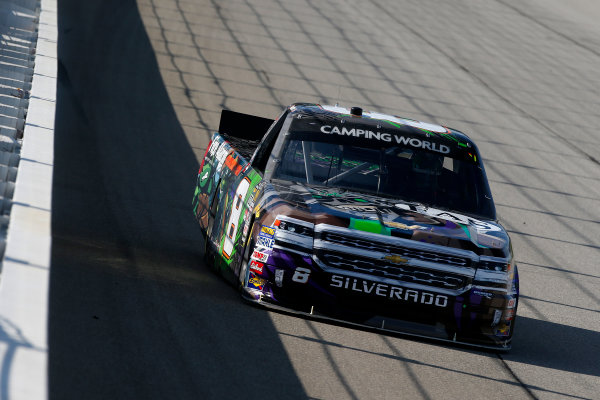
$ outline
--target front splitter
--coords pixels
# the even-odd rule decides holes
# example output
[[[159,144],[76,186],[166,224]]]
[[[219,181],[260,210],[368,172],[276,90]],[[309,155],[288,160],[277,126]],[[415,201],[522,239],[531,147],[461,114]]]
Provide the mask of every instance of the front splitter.
[[[310,308],[310,312],[306,312],[271,303],[271,302],[264,300],[264,296],[260,295],[256,299],[248,293],[243,291],[241,296],[243,300],[254,305],[279,312],[305,317],[311,319],[322,321],[331,322],[342,325],[356,327],[376,332],[382,332],[388,334],[393,334],[443,343],[472,348],[490,350],[500,352],[507,352],[512,348],[511,339],[507,340],[501,345],[492,345],[476,343],[461,340],[456,338],[456,335],[451,339],[437,335],[436,329],[428,326],[422,326],[423,330],[431,331],[431,334],[427,334],[411,332],[414,328],[421,325],[399,320],[382,317],[377,317],[371,320],[381,321],[381,325],[379,326],[355,322],[337,318],[324,314],[320,314],[314,306]],[[389,329],[390,325],[395,326],[395,329]],[[388,323],[386,328],[386,321],[390,321]],[[402,329],[403,325],[407,328]]]

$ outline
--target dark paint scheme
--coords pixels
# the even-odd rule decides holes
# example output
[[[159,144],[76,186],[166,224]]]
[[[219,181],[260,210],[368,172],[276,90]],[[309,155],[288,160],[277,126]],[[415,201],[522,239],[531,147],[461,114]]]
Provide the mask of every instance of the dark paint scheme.
[[[240,287],[245,298],[262,305],[378,329],[502,350],[510,350],[518,300],[518,275],[508,235],[494,219],[469,216],[420,204],[341,189],[275,179],[270,176],[268,159],[286,119],[307,115],[318,115],[322,118],[357,120],[342,109],[311,104],[296,104],[287,108],[280,118],[273,123],[249,161],[249,151],[242,157],[230,143],[239,143],[244,131],[214,133],[200,168],[193,203],[193,210],[206,236],[206,260],[216,270]],[[476,146],[463,133],[445,128],[446,134],[432,135],[432,125],[374,113],[372,118],[365,114],[357,123],[380,124],[392,121],[397,132],[446,145],[459,152],[468,147],[468,151],[480,158]]]

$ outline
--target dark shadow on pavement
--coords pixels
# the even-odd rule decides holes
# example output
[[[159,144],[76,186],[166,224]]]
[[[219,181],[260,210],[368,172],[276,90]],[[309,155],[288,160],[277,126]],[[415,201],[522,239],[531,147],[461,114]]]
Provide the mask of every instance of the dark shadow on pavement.
[[[134,0],[59,0],[59,79],[57,96],[50,297],[49,312],[49,398],[58,399],[262,398],[266,389],[272,398],[307,398],[267,312],[245,306],[233,289],[209,272],[201,260],[202,237],[190,210],[198,165],[168,97],[157,63]]]
[[[589,330],[537,319],[519,316],[517,321],[512,350],[503,356],[505,360],[529,364],[546,368],[561,370],[581,374],[600,376],[600,364],[597,356],[600,352],[600,332]]]

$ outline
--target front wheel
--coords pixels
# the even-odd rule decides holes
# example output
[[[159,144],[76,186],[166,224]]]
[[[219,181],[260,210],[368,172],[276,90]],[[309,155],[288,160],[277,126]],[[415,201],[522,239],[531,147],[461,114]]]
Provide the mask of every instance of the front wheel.
[[[217,268],[215,264],[215,254],[212,248],[208,235],[206,235],[204,239],[204,252],[203,259],[205,263],[211,271],[212,272],[217,275],[220,275],[220,271]]]

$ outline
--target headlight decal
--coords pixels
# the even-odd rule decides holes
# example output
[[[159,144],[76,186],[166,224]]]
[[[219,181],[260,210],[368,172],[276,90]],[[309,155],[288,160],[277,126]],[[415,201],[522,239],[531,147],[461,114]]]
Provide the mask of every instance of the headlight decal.
[[[278,215],[275,220],[272,228],[274,231],[273,239],[275,244],[281,247],[297,248],[305,251],[312,252],[314,235],[314,224],[308,222],[283,215]]]

